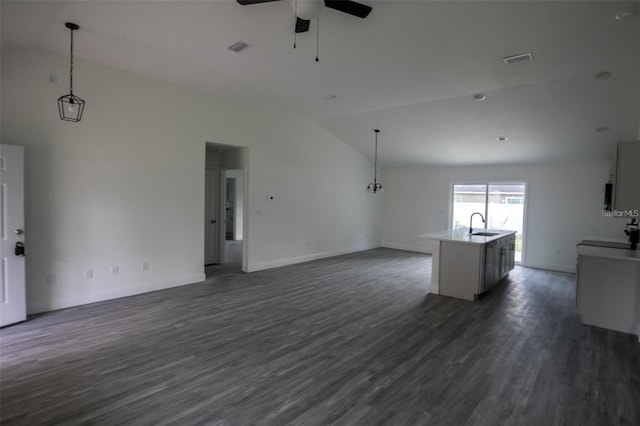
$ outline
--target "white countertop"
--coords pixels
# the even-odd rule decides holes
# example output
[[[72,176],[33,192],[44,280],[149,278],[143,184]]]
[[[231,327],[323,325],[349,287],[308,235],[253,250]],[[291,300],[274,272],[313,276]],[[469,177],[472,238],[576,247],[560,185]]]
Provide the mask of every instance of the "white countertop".
[[[619,249],[615,248],[601,247],[590,246],[578,244],[577,247],[577,252],[579,256],[586,256],[608,258],[613,259],[635,261],[640,262],[640,250]]]
[[[473,231],[476,232],[493,232],[498,233],[498,235],[492,236],[469,235],[468,228],[456,228],[458,229],[453,229],[436,232],[435,233],[423,234],[416,236],[419,238],[424,238],[441,241],[448,241],[473,244],[486,244],[493,241],[515,233],[518,231],[501,230],[497,230],[478,228]]]

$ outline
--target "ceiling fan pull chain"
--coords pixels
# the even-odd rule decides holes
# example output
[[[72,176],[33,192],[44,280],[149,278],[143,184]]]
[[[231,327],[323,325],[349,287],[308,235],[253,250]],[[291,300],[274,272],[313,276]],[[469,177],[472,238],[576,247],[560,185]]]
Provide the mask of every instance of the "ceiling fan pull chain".
[[[295,0],[294,3],[294,41],[293,48],[296,49],[297,33],[297,9],[297,0]]]
[[[318,15],[317,20],[317,26],[316,24],[317,29],[316,46],[316,56],[315,61],[318,62],[319,62],[319,21],[320,19]]]

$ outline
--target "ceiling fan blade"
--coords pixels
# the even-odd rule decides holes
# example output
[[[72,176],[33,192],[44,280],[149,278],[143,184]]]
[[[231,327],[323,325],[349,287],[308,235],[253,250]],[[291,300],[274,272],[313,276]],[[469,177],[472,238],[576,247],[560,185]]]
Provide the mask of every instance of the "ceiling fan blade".
[[[296,17],[295,33],[299,33],[308,32],[309,30],[310,24],[310,20],[307,20]]]
[[[280,0],[237,0],[237,2],[241,5],[249,5],[262,3],[278,1]]]
[[[325,6],[360,18],[364,18],[368,16],[372,9],[370,6],[360,3],[354,1],[346,0],[325,0]]]

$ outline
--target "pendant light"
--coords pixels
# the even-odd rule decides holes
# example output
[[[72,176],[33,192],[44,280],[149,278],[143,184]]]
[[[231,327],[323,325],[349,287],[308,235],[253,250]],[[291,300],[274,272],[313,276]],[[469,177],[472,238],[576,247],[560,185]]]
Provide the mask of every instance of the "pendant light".
[[[84,100],[78,97],[73,94],[73,32],[79,29],[79,27],[76,23],[67,22],[64,26],[70,30],[70,93],[62,96],[58,99],[58,107],[61,120],[75,122],[80,122],[85,104]]]
[[[379,191],[384,192],[382,184],[377,181],[377,162],[378,140],[378,135],[380,131],[379,129],[375,129],[375,146],[374,169],[374,178],[373,182],[369,183],[366,188],[366,191],[370,193],[375,193]]]

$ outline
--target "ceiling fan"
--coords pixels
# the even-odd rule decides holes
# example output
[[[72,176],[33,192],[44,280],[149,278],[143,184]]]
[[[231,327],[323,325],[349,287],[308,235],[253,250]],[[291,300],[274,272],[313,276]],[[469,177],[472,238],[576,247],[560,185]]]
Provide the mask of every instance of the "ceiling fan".
[[[325,7],[355,16],[361,18],[366,18],[372,10],[370,6],[350,0],[291,0],[296,16],[296,20],[295,33],[301,33],[309,31],[310,20],[318,17]],[[251,5],[261,3],[272,2],[281,0],[236,0],[240,5]]]

